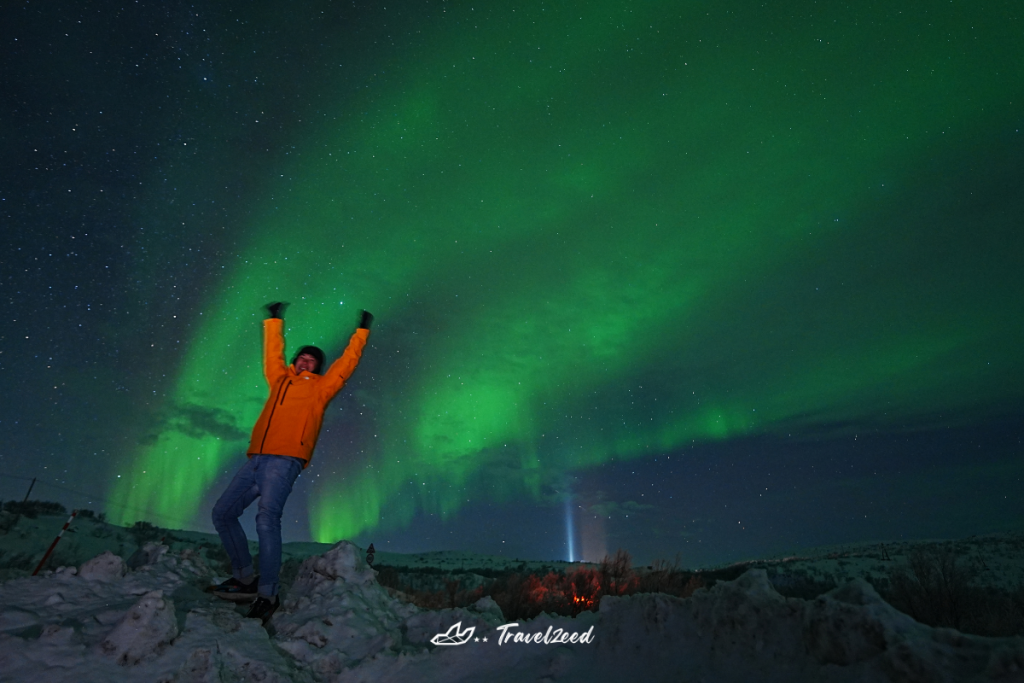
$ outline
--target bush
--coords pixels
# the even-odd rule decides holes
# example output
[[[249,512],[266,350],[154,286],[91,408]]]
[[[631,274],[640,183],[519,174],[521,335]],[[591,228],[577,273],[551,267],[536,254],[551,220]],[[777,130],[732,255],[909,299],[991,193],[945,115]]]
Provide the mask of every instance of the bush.
[[[230,558],[226,551],[220,543],[204,542],[198,545],[204,553],[211,568],[217,570],[221,573],[230,575],[233,570],[231,565]]]
[[[63,515],[67,514],[67,510],[62,504],[54,502],[33,500],[23,501],[9,501],[3,504],[3,511],[10,512],[16,515],[21,515],[33,520],[40,515]]]
[[[20,516],[7,511],[0,511],[0,534],[6,535],[9,531],[15,527],[20,518]]]
[[[11,552],[0,550],[0,569],[11,569],[31,571],[39,560],[35,560],[31,554],[23,553]]]
[[[108,525],[106,525],[103,521],[94,526],[91,532],[91,536],[98,538],[108,538],[113,536],[113,532]]]
[[[699,576],[679,570],[677,566],[663,561],[656,562],[648,572],[638,575],[632,568],[632,559],[627,551],[619,549],[614,556],[604,558],[597,569],[579,567],[568,573],[550,572],[542,578],[532,575],[525,576],[515,574],[494,583],[489,592],[508,620],[531,619],[544,612],[574,617],[584,611],[596,611],[603,596],[610,595],[626,595],[642,592],[663,592],[686,598],[705,583]]]
[[[106,525],[106,514],[102,512],[100,513],[96,513],[90,509],[79,509],[77,515],[84,519],[91,519],[101,525]]]
[[[600,565],[599,571],[600,575],[600,585],[604,594],[621,595],[634,592],[636,588],[636,578],[631,567],[632,560],[628,552],[620,548],[613,557],[605,556]]]
[[[137,521],[128,531],[135,541],[136,545],[140,548],[144,546],[147,542],[159,540],[163,534],[163,530],[148,522],[142,521]]]
[[[84,508],[77,511],[77,516],[86,519],[92,519],[101,524],[106,522],[106,514],[103,512],[97,513],[90,509]]]
[[[378,583],[385,588],[391,588],[397,590],[401,590],[398,572],[395,568],[381,565],[376,568],[376,578]]]
[[[62,566],[73,566],[77,565],[82,561],[80,557],[81,553],[80,546],[73,540],[67,539],[60,542],[41,569],[41,571],[48,569],[54,570]]]
[[[409,601],[423,609],[438,609],[464,607],[474,603],[486,594],[483,587],[467,590],[461,589],[461,580],[450,575],[444,581],[445,589],[436,591],[417,590],[401,583],[401,575],[396,568],[380,565],[375,568],[377,582],[382,586],[389,589],[392,593],[399,592]],[[418,574],[437,574],[436,568],[430,567],[425,567],[412,572]]]
[[[920,622],[934,626],[950,627],[958,630],[962,627],[965,607],[971,582],[977,573],[960,561],[952,544],[928,548],[918,548],[911,552],[904,566],[895,568],[889,575],[890,595],[894,605]]]
[[[442,591],[418,591],[402,584],[400,572],[394,568],[380,565],[376,568],[378,584],[395,591],[399,591],[415,604],[424,609],[438,609],[468,606],[486,595],[492,597],[501,609],[506,620],[532,619],[544,612],[573,617],[587,610],[596,611],[603,595],[626,595],[641,592],[662,592],[681,597],[689,597],[698,588],[705,586],[705,579],[697,574],[680,570],[676,564],[658,561],[647,571],[639,574],[633,570],[630,554],[621,548],[614,556],[604,558],[598,568],[578,567],[566,572],[549,571],[542,576],[522,573],[526,564],[519,565],[516,571],[500,575],[488,585],[464,591],[456,574],[449,574]],[[428,567],[414,573],[429,573]],[[474,569],[473,573],[484,574]]]
[[[1014,591],[976,585],[980,571],[977,564],[965,562],[960,556],[959,550],[953,543],[914,549],[910,554],[905,564],[892,570],[882,594],[891,605],[922,623],[932,626],[953,628],[962,632],[988,636],[1011,636],[1024,633],[1024,588],[1020,587]]]

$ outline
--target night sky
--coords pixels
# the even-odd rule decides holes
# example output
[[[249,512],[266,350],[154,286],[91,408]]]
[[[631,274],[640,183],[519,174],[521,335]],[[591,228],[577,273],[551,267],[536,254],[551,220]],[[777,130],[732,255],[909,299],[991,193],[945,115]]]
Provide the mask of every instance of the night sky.
[[[1024,528],[1024,13],[1019,2],[818,3],[668,2],[344,2],[9,2],[0,7],[0,295],[7,321],[0,330],[0,497],[20,499],[35,476],[34,497],[105,511],[113,521],[210,530],[210,507],[238,466],[267,391],[260,369],[261,306],[285,300],[287,349],[315,343],[337,357],[365,307],[377,320],[359,369],[329,408],[317,451],[286,507],[285,540],[354,541],[394,552],[457,549],[524,558],[594,560],[621,547],[643,562],[665,557],[695,566],[794,551],[820,544],[962,536]]]

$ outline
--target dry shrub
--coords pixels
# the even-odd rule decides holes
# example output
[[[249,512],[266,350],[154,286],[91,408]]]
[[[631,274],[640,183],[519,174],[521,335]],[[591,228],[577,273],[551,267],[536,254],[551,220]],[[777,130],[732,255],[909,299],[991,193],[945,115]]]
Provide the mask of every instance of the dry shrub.
[[[603,595],[626,595],[637,591],[638,579],[631,567],[631,558],[628,552],[620,549],[613,557],[606,556],[597,569],[579,567],[566,574],[550,572],[542,578],[532,575],[523,576],[515,574],[495,582],[490,593],[508,620],[532,619],[544,611],[564,616],[575,616],[584,611],[596,611]]]
[[[649,570],[638,577],[636,592],[641,593],[663,593],[684,598],[690,597],[699,588],[705,587],[705,581],[697,574],[684,571],[679,568],[679,561],[678,556],[672,564],[665,560],[656,560],[651,566]]]
[[[927,548],[918,548],[910,553],[904,566],[894,569],[889,575],[891,596],[894,605],[921,623],[958,629],[962,627],[965,605],[968,596],[969,586],[976,573],[959,560],[956,550],[951,544]]]
[[[506,620],[511,621],[534,618],[542,611],[540,607],[534,603],[532,598],[540,581],[533,575],[523,576],[515,572],[509,576],[497,580],[492,586],[491,596],[500,607]]]
[[[437,609],[466,606],[488,594],[499,605],[506,620],[511,621],[532,619],[544,612],[573,617],[587,610],[596,611],[604,595],[620,596],[643,592],[661,592],[686,598],[706,583],[699,575],[679,570],[678,563],[656,562],[650,571],[638,573],[632,569],[632,559],[627,551],[620,549],[612,556],[606,556],[597,568],[578,567],[564,574],[552,571],[541,577],[517,572],[500,576],[488,586],[466,591],[459,591],[459,581],[453,577],[445,582],[445,590],[431,592],[417,591],[401,584],[399,571],[388,567],[378,567],[377,581],[392,593],[425,609]]]
[[[31,500],[25,501],[8,501],[3,504],[3,510],[10,513],[23,516],[30,519],[34,519],[41,515],[67,515],[67,510],[62,504],[48,501]]]
[[[136,521],[134,525],[128,529],[128,533],[132,536],[138,548],[142,548],[147,542],[156,541],[161,538],[165,531],[159,527],[145,521]]]
[[[964,560],[958,548],[951,543],[917,549],[910,553],[905,564],[891,571],[885,596],[890,604],[922,623],[932,626],[953,628],[962,632],[988,636],[1011,636],[1024,633],[1024,588],[1015,592],[976,585],[980,571],[978,565]]]
[[[601,579],[601,584],[604,594],[615,595],[622,595],[631,593],[635,591],[637,580],[631,568],[632,560],[628,552],[620,548],[613,557],[605,556],[600,565],[599,571]]]
[[[11,531],[17,524],[20,519],[19,515],[6,511],[0,511],[0,535],[5,535]]]
[[[461,582],[458,578],[445,580],[445,589],[437,591],[424,591],[416,590],[402,584],[397,569],[385,566],[378,566],[375,571],[377,572],[377,582],[388,590],[393,597],[412,603],[423,609],[438,610],[448,608],[463,607],[473,604],[484,595],[483,587],[470,590],[461,590]]]

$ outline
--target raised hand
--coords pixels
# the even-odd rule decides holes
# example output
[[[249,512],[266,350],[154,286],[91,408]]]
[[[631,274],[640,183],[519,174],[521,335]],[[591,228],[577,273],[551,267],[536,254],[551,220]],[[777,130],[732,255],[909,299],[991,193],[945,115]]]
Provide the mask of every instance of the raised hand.
[[[365,310],[362,310],[360,319],[359,328],[365,329],[369,329],[373,321],[374,317],[372,314]]]
[[[265,307],[269,313],[269,318],[283,318],[284,311],[288,304],[281,302],[274,302],[265,306]]]

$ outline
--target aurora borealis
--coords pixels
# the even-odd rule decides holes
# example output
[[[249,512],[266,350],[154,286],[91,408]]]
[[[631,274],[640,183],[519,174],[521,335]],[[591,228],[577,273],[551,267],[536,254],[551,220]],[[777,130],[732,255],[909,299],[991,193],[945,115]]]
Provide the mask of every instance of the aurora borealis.
[[[1024,138],[1024,24],[1014,3],[866,4],[841,9],[810,2],[755,8],[743,3],[616,3],[415,3],[390,6],[323,2],[222,4],[215,7],[61,3],[62,11],[25,4],[2,9],[5,93],[2,132],[3,293],[11,319],[3,334],[3,474],[45,478],[70,490],[94,493],[112,518],[208,529],[209,503],[238,464],[267,391],[259,367],[259,322],[265,302],[285,300],[288,349],[313,342],[337,357],[364,307],[378,318],[362,365],[329,410],[316,453],[287,509],[293,538],[373,540],[399,550],[461,548],[539,557],[568,553],[563,510],[575,510],[576,546],[590,560],[621,545],[645,560],[682,553],[684,563],[729,559],[811,543],[979,533],[1019,526],[1024,322]]]

